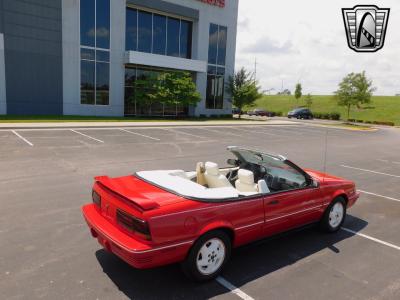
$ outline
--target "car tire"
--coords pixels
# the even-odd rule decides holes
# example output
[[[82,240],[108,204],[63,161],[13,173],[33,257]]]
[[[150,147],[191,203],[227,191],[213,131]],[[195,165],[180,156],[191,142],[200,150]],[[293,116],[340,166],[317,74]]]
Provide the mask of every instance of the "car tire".
[[[225,232],[221,230],[216,230],[207,233],[200,237],[194,244],[188,254],[187,258],[181,264],[183,272],[192,280],[201,282],[211,280],[215,278],[219,275],[230,258],[231,252],[231,240]]]
[[[342,197],[336,197],[332,202],[327,208],[320,222],[320,227],[324,232],[332,233],[336,232],[340,229],[344,222],[346,217],[346,200]]]

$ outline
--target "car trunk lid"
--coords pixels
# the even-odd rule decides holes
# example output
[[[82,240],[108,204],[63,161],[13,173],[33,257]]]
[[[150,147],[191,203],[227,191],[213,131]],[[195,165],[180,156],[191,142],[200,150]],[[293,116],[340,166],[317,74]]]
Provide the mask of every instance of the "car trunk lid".
[[[184,201],[184,199],[159,188],[136,177],[132,175],[118,178],[111,178],[107,176],[94,177],[97,184],[118,196],[124,201],[136,206],[141,210],[146,211],[155,209],[173,203]]]

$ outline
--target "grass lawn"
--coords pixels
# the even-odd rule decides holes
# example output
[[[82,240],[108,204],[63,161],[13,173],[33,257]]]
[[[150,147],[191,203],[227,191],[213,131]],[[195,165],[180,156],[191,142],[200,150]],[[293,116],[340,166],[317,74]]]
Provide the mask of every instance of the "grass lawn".
[[[150,117],[146,118],[132,117],[108,117],[86,116],[70,116],[48,115],[34,115],[30,116],[10,115],[0,115],[0,123],[35,123],[64,122],[169,122],[192,121],[223,121],[230,120],[234,121],[238,120],[231,117],[223,117],[215,118],[217,117],[203,118],[190,117],[184,118],[164,118]]]
[[[367,121],[386,121],[393,122],[397,125],[400,125],[400,97],[390,96],[374,96],[372,99],[372,103],[363,109],[358,109],[354,106],[350,113],[350,119],[353,119]],[[292,109],[299,106],[305,106],[304,96],[297,103],[294,96],[274,96],[265,96],[257,101],[255,107],[259,108],[263,108],[269,111],[278,112],[282,112],[284,116]],[[340,113],[342,119],[347,119],[347,112],[345,107],[338,106],[333,96],[317,96],[313,96],[313,103],[310,109],[314,112],[321,113],[331,113],[336,112]],[[247,108],[244,110],[248,110],[252,108]]]

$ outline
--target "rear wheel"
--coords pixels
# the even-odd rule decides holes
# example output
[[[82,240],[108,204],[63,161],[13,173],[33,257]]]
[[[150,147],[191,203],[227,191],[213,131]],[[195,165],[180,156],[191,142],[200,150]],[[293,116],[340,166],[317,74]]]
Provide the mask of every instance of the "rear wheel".
[[[332,201],[332,202],[326,210],[323,217],[320,222],[321,228],[322,229],[327,232],[334,232],[338,231],[341,227],[345,219],[346,215],[346,203],[343,197],[339,197]]]
[[[230,257],[231,251],[231,241],[227,234],[222,231],[218,230],[207,233],[198,239],[190,251],[188,256],[182,264],[182,268],[185,274],[190,278],[197,281],[207,281],[216,278],[220,273]]]

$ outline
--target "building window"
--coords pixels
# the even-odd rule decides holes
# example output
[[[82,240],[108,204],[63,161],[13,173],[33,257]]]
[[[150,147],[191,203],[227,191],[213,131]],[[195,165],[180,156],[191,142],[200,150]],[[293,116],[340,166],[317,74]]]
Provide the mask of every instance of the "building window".
[[[158,15],[154,15],[153,20],[153,38],[152,42],[153,46],[153,51],[151,51],[155,54],[165,55],[167,31],[167,18],[164,16]]]
[[[138,14],[138,51],[143,52],[151,53],[152,43],[152,14],[147,12],[139,11]]]
[[[222,26],[214,24],[210,24],[209,37],[208,67],[207,76],[206,109],[223,109],[224,88],[225,74],[226,47],[227,43],[227,27]]]
[[[110,74],[109,75],[110,64],[110,0],[80,0],[80,21],[81,43],[81,74],[80,78],[81,82],[81,104],[96,105],[109,105],[109,88]]]
[[[174,72],[170,70],[138,67],[130,66],[125,69],[125,115],[146,116],[186,116],[188,112],[188,108],[180,105],[169,105],[154,101],[150,102],[146,100],[140,99],[141,90],[143,90],[143,85],[140,84],[145,80],[154,80],[159,74],[167,72]]]
[[[191,59],[192,49],[192,22],[178,18],[171,17],[149,12],[128,7],[126,10],[126,51],[136,51],[184,58]]]
[[[136,9],[131,9],[127,8],[126,13],[126,49],[128,50],[137,51],[137,42],[138,36],[137,37],[138,28],[137,30],[138,26],[137,20],[138,20],[137,12],[138,13]]]

